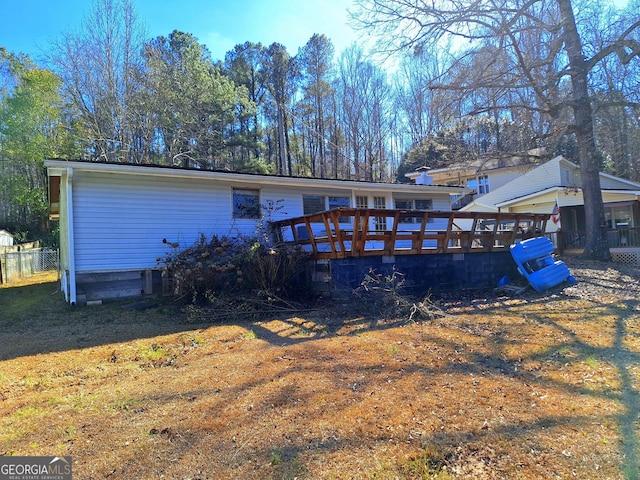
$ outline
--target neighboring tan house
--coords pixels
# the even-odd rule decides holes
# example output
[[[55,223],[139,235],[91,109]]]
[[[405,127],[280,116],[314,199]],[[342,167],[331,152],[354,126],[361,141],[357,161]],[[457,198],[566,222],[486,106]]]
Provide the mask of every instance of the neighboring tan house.
[[[519,157],[486,158],[464,163],[454,164],[445,168],[433,169],[426,167],[419,168],[414,172],[404,175],[418,183],[458,186],[466,187],[474,191],[473,198],[478,198],[502,186],[538,165],[541,159],[533,150],[527,158]],[[469,201],[470,197],[462,205]]]
[[[379,183],[248,174],[167,167],[54,160],[47,160],[51,217],[60,219],[60,257],[62,276],[62,287],[66,300],[72,304],[105,298],[153,293],[157,291],[162,266],[157,261],[170,253],[170,247],[162,241],[177,242],[185,248],[194,244],[201,234],[208,236],[250,236],[255,234],[263,219],[276,221],[340,207],[451,211],[451,197],[464,193],[465,189],[451,186]]]
[[[548,213],[553,214],[552,221],[547,223],[547,233],[562,232],[561,248],[568,249],[575,248],[580,250],[584,245],[585,218],[580,167],[561,156],[557,157],[515,178],[498,188],[494,189],[463,207],[460,211],[477,212]],[[626,256],[636,256],[640,261],[640,202],[640,184],[604,173],[600,173],[601,188],[605,211],[610,247],[620,249]]]

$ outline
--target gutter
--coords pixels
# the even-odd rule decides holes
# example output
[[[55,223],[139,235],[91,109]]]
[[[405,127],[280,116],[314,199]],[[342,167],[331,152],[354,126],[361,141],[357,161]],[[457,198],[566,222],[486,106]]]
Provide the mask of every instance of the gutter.
[[[75,261],[75,246],[74,227],[73,204],[73,168],[66,168],[67,180],[65,184],[66,192],[66,200],[68,240],[69,276],[69,302],[71,305],[75,305],[77,301],[76,272]]]
[[[130,174],[176,178],[194,178],[243,183],[253,185],[298,186],[319,186],[330,187],[335,189],[357,191],[369,191],[373,188],[382,191],[398,191],[406,193],[436,192],[454,194],[463,194],[469,192],[468,188],[439,185],[421,185],[396,183],[366,182],[347,180],[323,179],[303,177],[272,176],[268,175],[202,170],[192,170],[149,165],[139,165],[58,160],[45,160],[45,165],[51,172],[58,172],[62,169],[73,168],[77,171]]]

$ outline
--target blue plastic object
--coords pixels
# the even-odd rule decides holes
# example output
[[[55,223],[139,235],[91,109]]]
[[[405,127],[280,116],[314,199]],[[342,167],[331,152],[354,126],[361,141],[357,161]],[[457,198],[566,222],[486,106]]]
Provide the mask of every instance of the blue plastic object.
[[[568,268],[564,262],[560,261],[555,261],[552,256],[554,249],[553,245],[549,238],[545,237],[536,237],[511,245],[510,250],[519,271],[536,291],[541,292],[567,281],[572,285],[578,282],[572,277]]]

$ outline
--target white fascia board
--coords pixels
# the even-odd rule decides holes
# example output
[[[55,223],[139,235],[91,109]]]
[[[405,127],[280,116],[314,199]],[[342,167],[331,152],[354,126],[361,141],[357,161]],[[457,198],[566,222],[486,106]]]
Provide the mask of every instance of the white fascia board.
[[[524,201],[532,199],[546,195],[550,193],[557,192],[564,192],[565,187],[555,187],[547,189],[510,200],[496,204],[497,207],[501,208],[510,206],[514,204],[522,203]],[[602,193],[615,194],[630,195],[638,197],[640,196],[640,191],[629,190],[601,189]]]
[[[542,196],[554,192],[560,191],[564,191],[564,187],[553,187],[525,195],[512,199],[502,202],[496,204],[496,207],[499,208],[507,207],[514,204],[521,203],[524,201]]]
[[[479,200],[475,200],[458,210],[461,212],[473,212],[471,213],[478,212],[482,213],[491,212],[496,212],[499,210],[496,206],[483,203]]]
[[[45,160],[45,165],[49,171],[49,175],[54,175],[69,168],[79,171],[102,173],[113,173],[152,176],[170,178],[196,178],[257,185],[266,185],[323,187],[333,189],[356,190],[374,190],[386,192],[425,193],[425,192],[436,193],[463,194],[468,192],[467,188],[447,186],[381,183],[296,177],[287,177],[202,170],[190,170],[166,167],[131,165],[125,164],[81,162],[58,160]]]

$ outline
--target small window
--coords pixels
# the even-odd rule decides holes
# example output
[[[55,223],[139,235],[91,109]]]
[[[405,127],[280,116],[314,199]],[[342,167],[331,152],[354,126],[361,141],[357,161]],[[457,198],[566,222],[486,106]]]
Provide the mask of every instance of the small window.
[[[482,176],[478,176],[478,194],[482,195],[483,194],[489,193],[490,189],[489,182],[489,177],[486,175]]]
[[[355,197],[356,203],[356,208],[368,208],[368,197],[366,196],[357,196]]]
[[[360,209],[364,209],[368,208],[368,197],[366,196],[356,196],[355,198],[356,208]],[[363,229],[364,223],[364,219],[361,215],[361,217],[359,217],[358,226],[358,230],[362,231]]]
[[[261,215],[260,206],[260,194],[259,190],[249,189],[233,189],[233,219],[259,219]]]
[[[303,215],[309,215],[321,212],[325,210],[325,196],[309,195],[303,195]]]
[[[374,217],[374,227],[375,231],[383,231],[387,230],[387,221],[386,217]],[[374,209],[386,209],[386,201],[385,197],[374,197]]]

